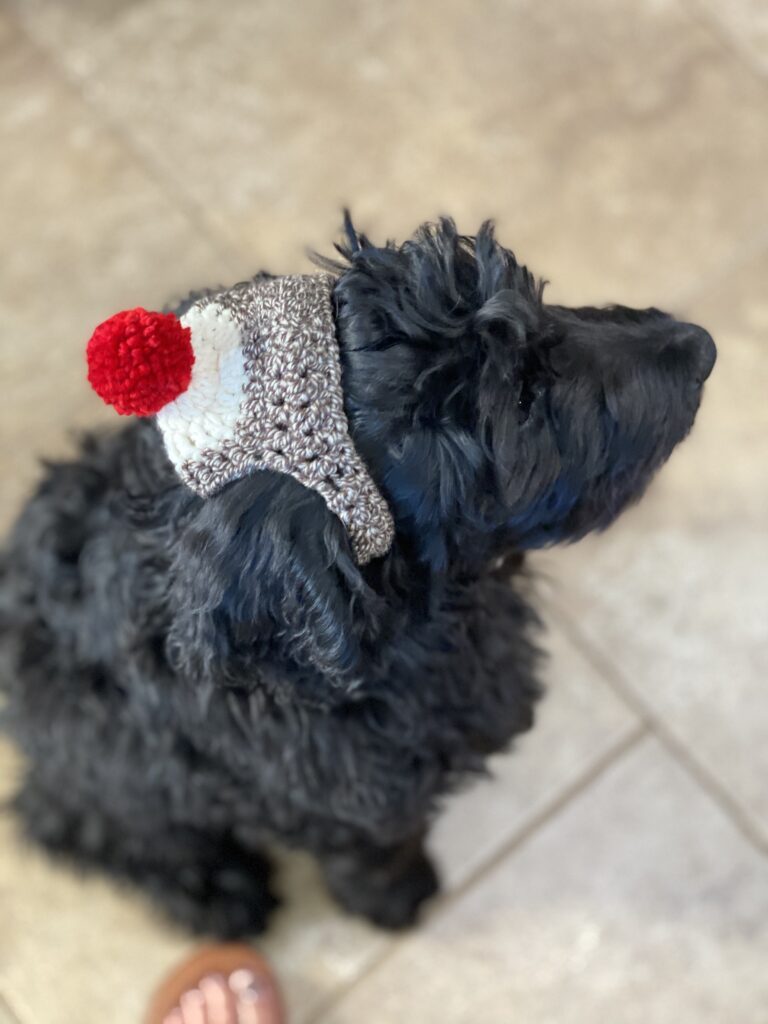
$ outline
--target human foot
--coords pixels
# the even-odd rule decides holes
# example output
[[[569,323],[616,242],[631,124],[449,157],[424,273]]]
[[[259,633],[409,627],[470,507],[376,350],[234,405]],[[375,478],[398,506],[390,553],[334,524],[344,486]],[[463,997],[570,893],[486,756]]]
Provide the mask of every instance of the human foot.
[[[245,945],[221,945],[202,948],[178,967],[168,976],[154,995],[145,1019],[145,1024],[284,1024],[285,1018],[279,990],[270,968],[261,957]]]

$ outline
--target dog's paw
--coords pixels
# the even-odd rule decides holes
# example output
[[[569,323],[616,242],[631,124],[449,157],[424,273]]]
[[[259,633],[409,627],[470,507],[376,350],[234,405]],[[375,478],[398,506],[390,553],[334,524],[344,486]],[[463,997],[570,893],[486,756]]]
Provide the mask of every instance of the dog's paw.
[[[343,882],[338,878],[329,877],[328,881],[333,895],[344,909],[353,914],[364,917],[378,927],[390,930],[398,930],[410,927],[417,921],[422,905],[438,892],[439,886],[438,876],[430,860],[423,854],[409,863],[408,870],[393,877],[383,878],[379,875],[368,875],[358,874],[354,879],[347,877]]]
[[[396,930],[407,928],[416,923],[423,904],[437,893],[440,885],[435,869],[429,860],[425,858],[422,862],[414,866],[413,870],[388,889],[372,898],[363,913],[373,924],[385,929]]]
[[[266,929],[270,915],[280,903],[270,888],[267,863],[255,857],[249,865],[224,863],[206,869],[204,873],[181,870],[174,883],[154,892],[155,899],[172,919],[186,929],[199,935],[220,939],[237,939],[258,935]]]

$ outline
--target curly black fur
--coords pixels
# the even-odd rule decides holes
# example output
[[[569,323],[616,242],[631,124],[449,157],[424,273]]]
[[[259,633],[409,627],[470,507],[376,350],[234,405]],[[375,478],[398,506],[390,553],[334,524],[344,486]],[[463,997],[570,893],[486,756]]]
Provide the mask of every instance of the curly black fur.
[[[347,244],[341,247],[335,295],[347,410],[354,439],[394,512],[398,537],[389,555],[360,570],[343,528],[318,495],[276,472],[257,472],[204,501],[179,484],[152,421],[135,421],[113,436],[87,438],[77,461],[52,466],[19,520],[3,558],[1,581],[6,724],[26,755],[26,775],[15,802],[30,836],[60,852],[140,883],[176,917],[195,929],[232,936],[260,930],[274,904],[263,845],[276,839],[315,853],[339,902],[385,926],[407,925],[437,884],[422,841],[440,798],[531,725],[537,696],[535,626],[520,568],[524,549],[580,537],[611,522],[640,492],[692,424],[715,348],[706,332],[653,309],[568,309],[544,303],[542,287],[484,225],[475,238],[461,236],[447,219],[401,245],[374,246],[347,222]]]

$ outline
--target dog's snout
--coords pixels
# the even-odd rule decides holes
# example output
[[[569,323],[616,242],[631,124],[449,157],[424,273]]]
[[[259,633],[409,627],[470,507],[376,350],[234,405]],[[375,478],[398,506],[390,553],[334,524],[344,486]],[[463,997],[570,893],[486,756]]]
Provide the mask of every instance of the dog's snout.
[[[694,324],[685,323],[679,325],[675,340],[681,346],[688,352],[694,368],[694,374],[698,383],[703,383],[709,376],[714,366],[717,352],[713,338],[705,329]]]

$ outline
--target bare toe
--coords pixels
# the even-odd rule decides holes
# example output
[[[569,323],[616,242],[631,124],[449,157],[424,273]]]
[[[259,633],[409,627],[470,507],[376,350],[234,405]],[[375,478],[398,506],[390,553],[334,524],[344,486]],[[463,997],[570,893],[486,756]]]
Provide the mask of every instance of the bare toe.
[[[261,956],[245,945],[221,945],[200,950],[173,971],[155,993],[145,1018],[145,1024],[285,1024],[282,1000],[272,971]]]

